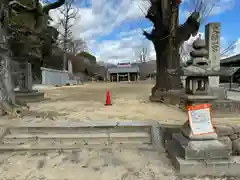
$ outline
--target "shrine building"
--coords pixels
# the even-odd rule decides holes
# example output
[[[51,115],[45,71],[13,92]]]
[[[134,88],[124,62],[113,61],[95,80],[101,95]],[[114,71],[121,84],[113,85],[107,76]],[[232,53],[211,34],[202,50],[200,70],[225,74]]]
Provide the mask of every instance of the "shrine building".
[[[138,66],[132,66],[131,63],[119,63],[118,62],[117,67],[113,67],[108,69],[108,79],[112,82],[129,81],[138,81],[139,77],[139,70]]]

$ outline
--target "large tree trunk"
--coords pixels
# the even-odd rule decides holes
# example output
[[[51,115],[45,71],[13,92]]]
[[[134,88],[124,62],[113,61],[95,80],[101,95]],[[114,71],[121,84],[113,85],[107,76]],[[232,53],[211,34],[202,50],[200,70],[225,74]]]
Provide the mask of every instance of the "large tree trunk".
[[[156,84],[153,88],[152,91],[153,95],[156,92],[160,92],[172,90],[179,90],[180,88],[180,76],[173,76],[168,72],[175,69],[179,69],[180,65],[179,48],[177,43],[176,42],[176,30],[178,26],[178,7],[174,7],[174,8],[168,4],[166,5],[168,5],[167,9],[170,10],[169,18],[168,21],[163,22],[157,21],[156,24],[156,31],[160,38],[156,39],[153,42],[156,54]]]
[[[180,67],[180,60],[179,49],[181,45],[184,41],[188,40],[191,34],[195,34],[198,30],[200,25],[198,20],[199,18],[199,13],[195,12],[191,14],[185,23],[179,26],[178,18],[179,10],[179,5],[178,1],[174,0],[151,0],[151,5],[146,16],[153,24],[153,29],[150,34],[145,31],[143,32],[147,39],[153,42],[156,54],[156,83],[152,90],[152,96],[159,96],[156,98],[163,97],[157,92],[166,92],[172,90],[178,90],[181,88],[181,84],[180,75],[174,74]]]
[[[152,93],[165,91],[172,90],[179,90],[180,88],[180,76],[174,76],[169,73],[169,70],[176,69],[178,69],[180,65],[180,61],[179,57],[178,48],[176,47],[175,46],[173,51],[170,42],[170,38],[165,38],[167,39],[162,41],[156,42],[155,41],[154,46],[156,53],[156,83],[152,90]]]

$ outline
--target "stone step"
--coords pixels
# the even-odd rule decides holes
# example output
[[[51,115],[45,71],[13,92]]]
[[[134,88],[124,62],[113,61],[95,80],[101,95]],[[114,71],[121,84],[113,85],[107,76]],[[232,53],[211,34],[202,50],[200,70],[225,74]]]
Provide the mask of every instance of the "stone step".
[[[26,146],[30,146],[29,150],[30,149],[35,147],[33,146],[40,147],[39,146],[52,149],[60,148],[72,149],[72,146],[80,147],[94,145],[92,146],[99,145],[111,146],[114,145],[130,145],[134,146],[145,145],[150,145],[158,151],[161,144],[157,141],[161,141],[160,129],[157,124],[154,126],[148,123],[140,122],[108,122],[110,123],[93,122],[85,123],[87,122],[68,123],[64,120],[62,123],[54,124],[21,124],[2,125],[0,129],[4,130],[1,134],[0,138],[1,140],[0,148],[5,149],[16,149],[19,145],[21,150],[25,148],[27,150]]]
[[[173,137],[173,140],[177,142],[176,151],[180,152],[179,153],[179,156],[185,159],[189,160],[193,159],[194,160],[216,159],[227,159],[230,157],[230,153],[231,153],[228,147],[219,141],[217,140],[191,140],[185,137],[180,133],[174,133],[172,137]]]
[[[173,140],[169,140],[166,144],[166,148],[172,162],[172,163],[176,170],[179,175],[184,176],[236,176],[240,176],[240,170],[239,172],[240,164],[240,156],[232,156],[228,159],[222,159],[202,160],[185,159],[179,156],[179,152],[177,150],[178,148],[178,144]]]
[[[115,121],[108,121],[104,120],[92,121],[87,121],[87,122],[79,120],[80,121],[71,121],[63,119],[61,121],[59,118],[59,121],[57,123],[53,121],[49,122],[49,120],[47,123],[43,121],[44,122],[36,122],[30,123],[27,121],[13,122],[5,121],[1,121],[0,124],[1,127],[16,128],[80,128],[112,128],[117,127],[115,128],[126,127],[151,127],[152,125],[158,123],[155,121],[150,122],[142,121],[138,121],[140,122],[134,121],[119,121],[121,122]]]
[[[9,130],[12,134],[15,133],[27,133],[36,134],[40,133],[45,134],[60,134],[83,133],[81,134],[90,133],[106,133],[125,132],[149,132],[151,131],[151,127],[147,126],[145,127],[135,126],[115,127],[109,126],[111,127],[103,127],[105,126],[99,127],[76,127],[72,126],[68,127],[61,127],[47,126],[45,127],[10,127]]]
[[[41,153],[39,152],[54,151],[54,152],[60,150],[58,151],[78,150],[83,148],[106,149],[122,148],[126,149],[144,149],[154,151],[151,145],[147,144],[136,144],[132,143],[124,144],[107,144],[109,145],[101,144],[90,144],[86,145],[82,144],[74,144],[70,145],[62,144],[47,144],[31,143],[28,143],[24,144],[1,144],[0,147],[0,152],[13,152],[20,151],[24,152],[28,151],[35,152]]]
[[[102,133],[82,134],[84,133],[78,134],[33,134],[29,133],[23,134],[9,134],[5,136],[2,140],[2,143],[24,143],[29,142],[48,143],[52,143],[73,144],[101,144],[122,143],[151,143],[151,138],[149,133],[143,132],[124,132],[122,133]]]

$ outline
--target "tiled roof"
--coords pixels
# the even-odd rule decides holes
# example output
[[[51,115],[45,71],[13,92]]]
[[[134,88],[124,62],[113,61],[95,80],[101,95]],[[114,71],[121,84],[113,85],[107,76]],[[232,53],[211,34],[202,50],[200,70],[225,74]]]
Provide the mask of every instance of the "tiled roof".
[[[233,56],[223,59],[222,58],[220,62],[221,64],[228,63],[234,63],[240,61],[240,54]]]
[[[129,73],[127,72],[131,73],[135,73],[139,72],[139,68],[137,67],[115,67],[113,68],[109,68],[108,71],[110,73]]]

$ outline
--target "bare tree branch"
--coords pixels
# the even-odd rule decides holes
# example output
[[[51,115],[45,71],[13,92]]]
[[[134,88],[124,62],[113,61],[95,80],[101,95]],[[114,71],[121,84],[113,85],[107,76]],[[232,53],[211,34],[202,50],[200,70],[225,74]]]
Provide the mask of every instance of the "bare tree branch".
[[[200,13],[200,20],[201,18],[200,22],[203,23],[203,21],[205,21],[214,10],[216,8],[221,5],[220,2],[222,1],[216,0],[191,0],[186,2],[188,5],[188,9],[190,12],[194,12],[195,11]]]
[[[73,39],[69,41],[68,44],[68,52],[74,55],[77,55],[79,53],[87,50],[87,46],[85,41],[82,39],[80,39],[74,40]]]
[[[153,36],[149,33],[145,31],[143,31],[143,34],[148,40],[153,41],[154,40]]]
[[[182,25],[178,26],[176,32],[176,41],[178,45],[180,45],[185,41],[187,41],[190,37],[191,35],[195,36],[197,33],[199,29],[200,25],[199,19],[200,15],[198,12],[193,12],[188,18],[186,22]]]
[[[231,52],[231,51],[235,49],[237,41],[238,40],[236,40],[232,42],[227,46],[228,47],[224,49],[220,52],[220,56],[222,57],[225,56]]]

